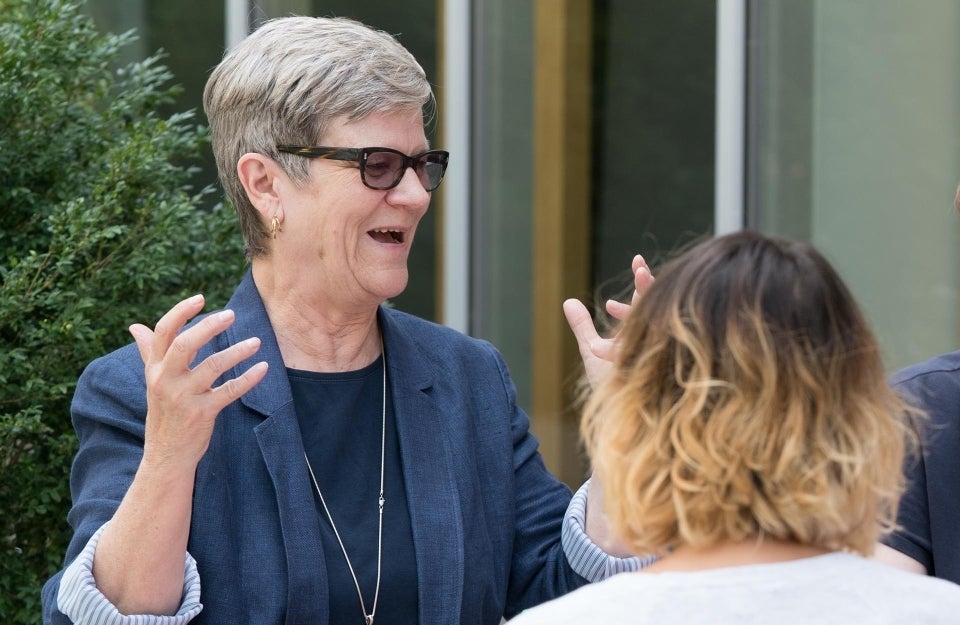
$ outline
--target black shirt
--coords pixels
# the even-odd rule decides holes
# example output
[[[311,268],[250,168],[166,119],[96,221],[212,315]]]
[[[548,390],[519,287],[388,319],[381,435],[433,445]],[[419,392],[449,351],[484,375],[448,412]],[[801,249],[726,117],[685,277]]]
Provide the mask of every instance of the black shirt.
[[[305,449],[318,484],[356,575],[368,614],[373,608],[377,578],[377,568],[381,443],[384,404],[383,383],[383,358],[362,369],[340,373],[320,373],[287,369]],[[417,571],[410,518],[404,484],[397,430],[388,386],[386,396],[386,434],[384,472],[384,507],[381,585],[375,620],[376,625],[405,625],[418,622]],[[331,625],[365,624],[356,588],[341,547],[312,484],[327,571]]]
[[[900,502],[898,523],[901,527],[891,535],[884,538],[883,542],[922,563],[930,574],[960,584],[960,351],[955,351],[906,368],[893,376],[892,384],[906,399],[927,412],[929,419],[922,419],[922,457],[909,459],[906,465],[907,489]]]

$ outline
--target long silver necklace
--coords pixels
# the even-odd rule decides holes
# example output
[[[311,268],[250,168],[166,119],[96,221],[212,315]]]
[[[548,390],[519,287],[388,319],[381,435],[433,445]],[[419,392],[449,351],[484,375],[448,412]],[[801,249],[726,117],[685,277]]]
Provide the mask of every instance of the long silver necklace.
[[[377,574],[376,589],[371,611],[367,612],[365,604],[358,580],[342,540],[321,491],[305,451],[304,456],[312,480],[328,519],[340,546],[355,585],[366,625],[373,625],[378,602],[381,582],[382,541],[383,515],[385,501],[384,492],[385,446],[386,416],[386,367],[385,352],[381,346],[383,357],[383,385],[381,448],[380,486],[378,502],[379,511]]]

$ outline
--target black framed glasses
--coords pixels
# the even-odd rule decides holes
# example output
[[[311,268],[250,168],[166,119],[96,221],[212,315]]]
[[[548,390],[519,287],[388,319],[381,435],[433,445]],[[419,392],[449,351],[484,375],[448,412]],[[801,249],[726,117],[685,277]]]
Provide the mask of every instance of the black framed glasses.
[[[431,192],[439,186],[443,178],[448,162],[449,152],[441,150],[430,150],[410,156],[392,148],[380,147],[350,148],[297,146],[293,145],[277,145],[278,151],[308,158],[323,158],[344,161],[358,162],[363,185],[376,190],[388,190],[397,186],[402,179],[407,168],[412,168],[426,191]]]

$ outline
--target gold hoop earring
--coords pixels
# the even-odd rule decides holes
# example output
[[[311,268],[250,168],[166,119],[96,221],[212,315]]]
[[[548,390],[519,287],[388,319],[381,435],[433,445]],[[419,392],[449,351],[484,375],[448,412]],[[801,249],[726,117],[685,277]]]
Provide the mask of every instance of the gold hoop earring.
[[[282,231],[281,224],[279,217],[275,215],[272,217],[270,231],[272,238],[276,240],[278,232]]]

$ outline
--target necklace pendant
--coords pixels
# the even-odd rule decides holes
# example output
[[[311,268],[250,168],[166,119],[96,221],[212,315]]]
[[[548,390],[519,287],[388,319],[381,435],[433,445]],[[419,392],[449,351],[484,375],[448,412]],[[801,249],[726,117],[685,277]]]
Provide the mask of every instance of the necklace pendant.
[[[374,619],[374,615],[370,614],[372,615],[365,615],[365,617],[366,625],[373,625]]]

